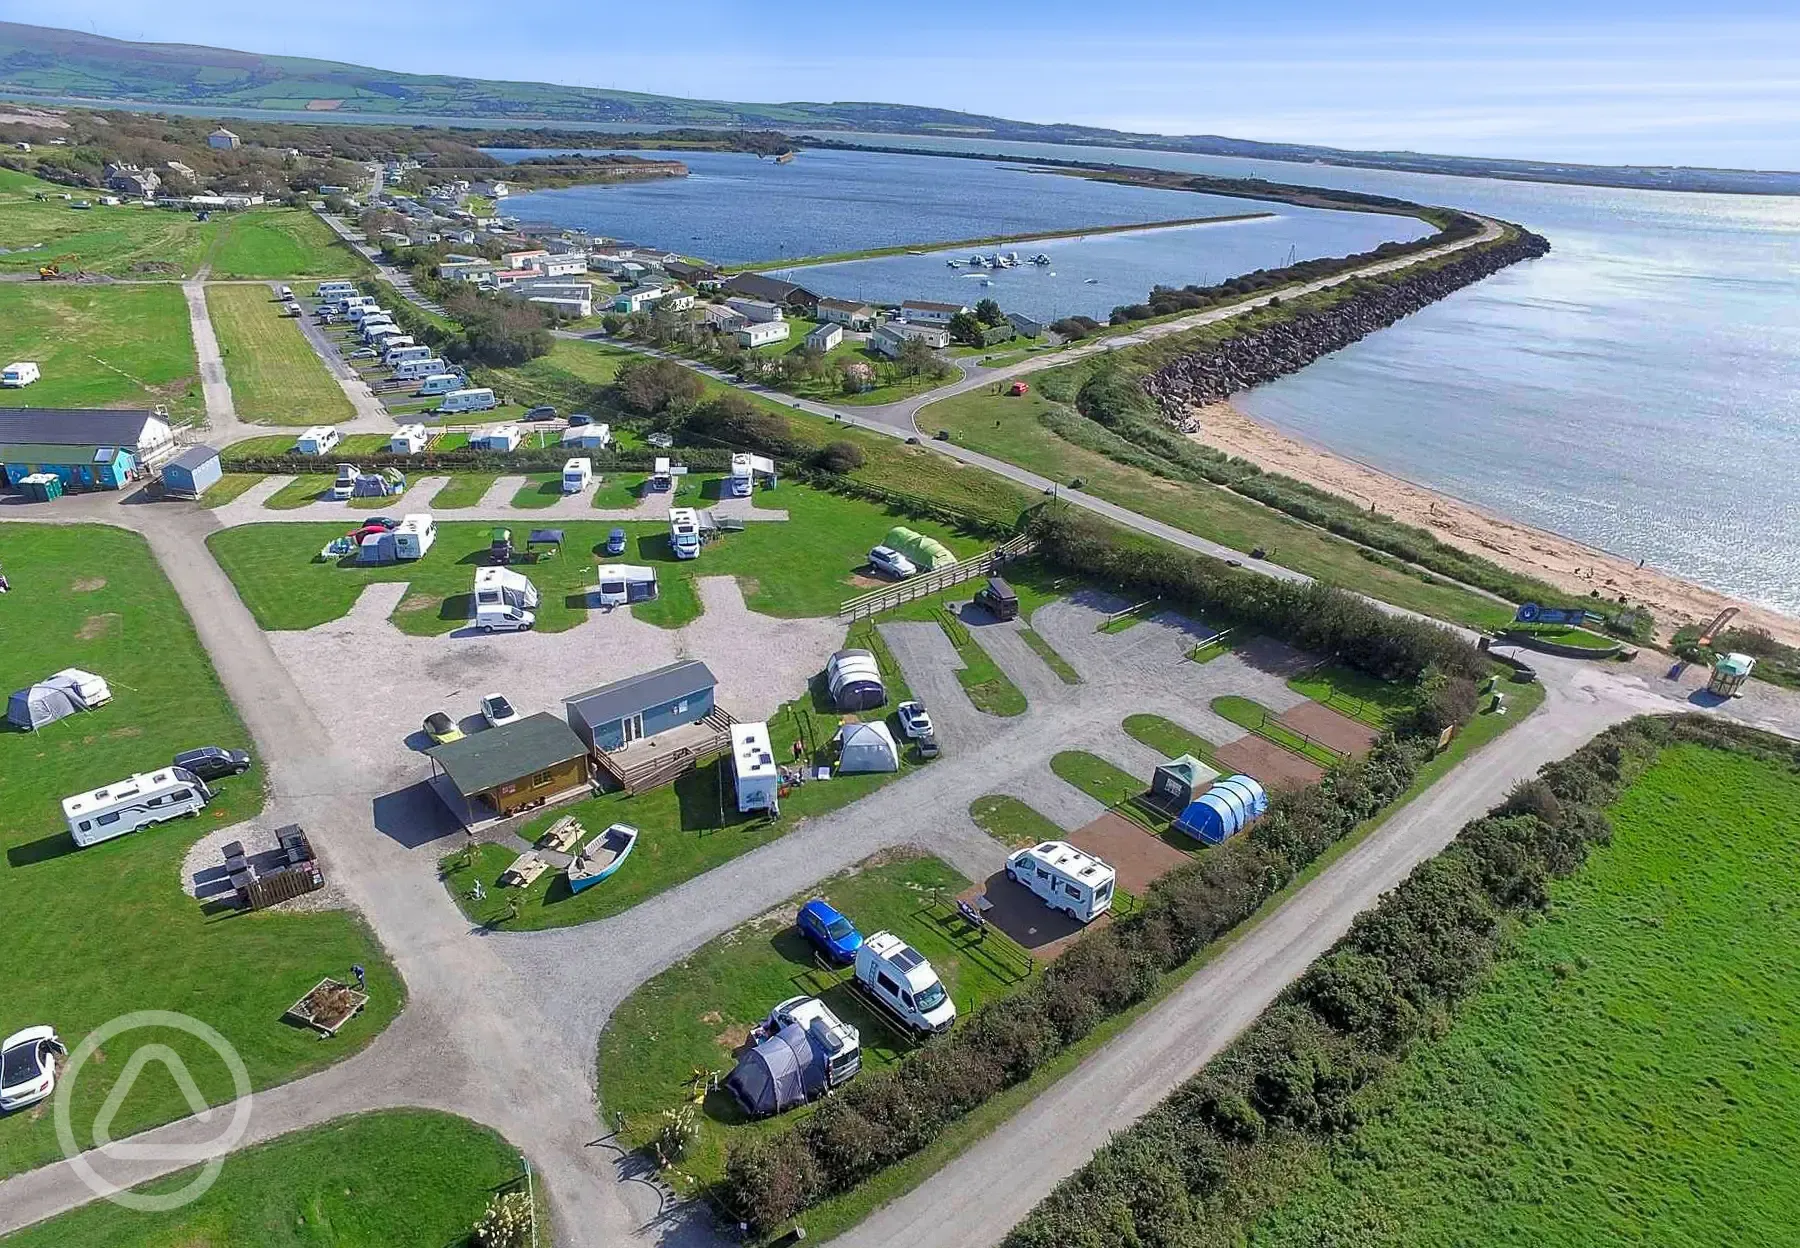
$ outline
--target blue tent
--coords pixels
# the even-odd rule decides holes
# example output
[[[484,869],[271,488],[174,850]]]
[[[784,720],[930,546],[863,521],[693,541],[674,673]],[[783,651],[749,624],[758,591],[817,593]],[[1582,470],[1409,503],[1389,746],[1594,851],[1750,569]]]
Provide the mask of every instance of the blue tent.
[[[1253,778],[1239,774],[1218,782],[1191,803],[1174,822],[1174,828],[1207,844],[1218,844],[1241,830],[1267,809],[1267,796],[1261,785]]]

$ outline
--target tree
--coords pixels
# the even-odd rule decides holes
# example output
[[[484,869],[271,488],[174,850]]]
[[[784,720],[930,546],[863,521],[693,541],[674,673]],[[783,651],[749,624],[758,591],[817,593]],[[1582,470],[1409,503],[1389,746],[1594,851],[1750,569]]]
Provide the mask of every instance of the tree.
[[[928,371],[936,358],[934,352],[922,339],[914,337],[906,340],[901,346],[896,362],[902,374],[908,377],[916,377]]]
[[[656,358],[636,357],[623,363],[615,376],[614,387],[620,401],[628,410],[645,415],[652,415],[668,411],[685,411],[698,402],[704,393],[704,386],[698,375],[671,360]]]
[[[1006,322],[1006,317],[996,300],[989,298],[984,298],[975,305],[974,315],[983,326],[996,327]]]
[[[815,460],[819,467],[831,472],[841,474],[852,471],[864,465],[866,457],[861,447],[847,440],[835,440],[820,448]]]
[[[686,420],[686,427],[692,434],[733,445],[750,445],[778,454],[787,451],[790,447],[788,422],[783,414],[758,405],[739,394],[729,393],[716,396],[694,409]]]
[[[972,314],[967,312],[959,312],[951,318],[948,326],[952,339],[965,345],[978,346],[983,345],[983,323]]]

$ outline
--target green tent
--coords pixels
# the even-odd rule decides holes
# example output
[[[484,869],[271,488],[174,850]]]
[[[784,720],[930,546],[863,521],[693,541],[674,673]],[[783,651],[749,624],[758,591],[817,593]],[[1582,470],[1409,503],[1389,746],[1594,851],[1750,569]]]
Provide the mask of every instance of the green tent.
[[[947,567],[957,562],[956,556],[942,543],[932,538],[905,527],[895,527],[889,531],[884,543],[905,555],[920,569],[926,571]]]

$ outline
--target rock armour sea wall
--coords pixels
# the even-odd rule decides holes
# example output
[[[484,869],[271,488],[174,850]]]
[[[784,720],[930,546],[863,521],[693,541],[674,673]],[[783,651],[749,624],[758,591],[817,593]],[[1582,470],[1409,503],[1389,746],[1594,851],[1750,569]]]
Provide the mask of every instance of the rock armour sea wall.
[[[1172,420],[1186,419],[1191,407],[1224,400],[1232,394],[1291,373],[1512,264],[1546,255],[1551,248],[1546,238],[1521,230],[1516,237],[1465,251],[1441,265],[1411,273],[1395,281],[1370,283],[1330,308],[1306,312],[1268,327],[1232,337],[1207,349],[1175,359],[1143,379],[1144,388]]]

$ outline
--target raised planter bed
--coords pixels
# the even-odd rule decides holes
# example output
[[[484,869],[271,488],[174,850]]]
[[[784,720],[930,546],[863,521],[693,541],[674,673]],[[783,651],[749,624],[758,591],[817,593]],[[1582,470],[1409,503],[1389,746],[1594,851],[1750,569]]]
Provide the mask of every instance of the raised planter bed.
[[[292,1018],[313,1028],[325,1036],[333,1036],[365,1007],[369,999],[369,995],[327,976],[285,1012],[284,1017]]]
[[[1625,643],[1617,641],[1598,647],[1562,643],[1532,632],[1517,630],[1506,630],[1499,634],[1499,640],[1506,644],[1519,645],[1529,649],[1562,657],[1578,659],[1610,659],[1621,653]],[[1598,638],[1599,634],[1590,634]]]

